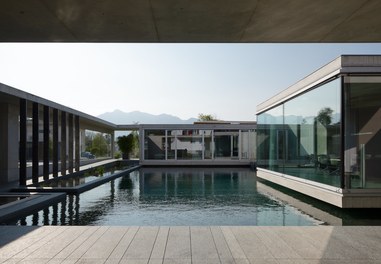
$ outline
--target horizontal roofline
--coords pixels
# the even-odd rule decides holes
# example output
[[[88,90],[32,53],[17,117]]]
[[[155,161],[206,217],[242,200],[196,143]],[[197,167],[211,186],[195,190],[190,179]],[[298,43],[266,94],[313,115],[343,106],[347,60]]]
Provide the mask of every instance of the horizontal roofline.
[[[116,125],[110,122],[104,120],[82,112],[60,104],[49,100],[18,89],[7,85],[0,82],[0,92],[8,95],[14,97],[21,99],[25,99],[28,101],[38,103],[42,105],[51,107],[52,108],[57,109],[64,112],[79,116],[81,121],[91,126],[102,128],[108,130],[114,130],[116,127]]]
[[[281,103],[286,101],[295,96],[321,83],[337,76],[340,74],[351,73],[373,73],[377,72],[381,73],[381,55],[342,55],[313,72],[304,78],[282,91],[262,103],[257,106],[257,114],[267,110]]]

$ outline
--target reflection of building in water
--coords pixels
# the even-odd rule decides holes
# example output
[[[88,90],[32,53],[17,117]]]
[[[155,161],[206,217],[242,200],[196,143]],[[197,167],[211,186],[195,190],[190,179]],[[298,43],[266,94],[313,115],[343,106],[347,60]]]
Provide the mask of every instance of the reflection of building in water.
[[[212,168],[214,169],[202,168],[178,168],[140,168],[139,185],[140,191],[142,195],[147,194],[163,194],[166,196],[185,196],[194,195],[198,196],[219,195],[228,195],[230,194],[239,196],[240,194],[255,192],[256,187],[255,174],[246,168],[235,168],[231,169],[227,168]]]

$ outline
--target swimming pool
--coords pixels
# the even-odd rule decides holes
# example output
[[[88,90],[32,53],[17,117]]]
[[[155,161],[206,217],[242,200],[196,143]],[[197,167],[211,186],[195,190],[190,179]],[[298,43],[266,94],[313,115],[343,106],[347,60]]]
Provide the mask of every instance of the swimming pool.
[[[219,225],[317,225],[323,222],[310,216],[265,192],[261,191],[254,172],[247,168],[142,168],[79,195],[67,195],[66,200],[28,216],[13,221],[14,224],[29,225],[112,225],[116,226],[131,225],[157,226],[190,225],[194,226]]]

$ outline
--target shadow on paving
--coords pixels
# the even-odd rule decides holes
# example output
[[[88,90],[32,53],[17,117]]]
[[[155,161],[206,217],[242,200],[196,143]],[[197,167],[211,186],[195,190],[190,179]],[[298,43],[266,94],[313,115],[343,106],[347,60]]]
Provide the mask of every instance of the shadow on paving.
[[[24,227],[20,228],[19,226],[0,226],[0,248],[30,233],[40,228],[39,226],[32,226]]]

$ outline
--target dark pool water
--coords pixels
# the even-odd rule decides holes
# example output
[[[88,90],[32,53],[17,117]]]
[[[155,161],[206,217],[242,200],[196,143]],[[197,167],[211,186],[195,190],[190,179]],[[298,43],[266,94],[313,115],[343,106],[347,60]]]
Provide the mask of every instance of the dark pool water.
[[[158,225],[162,226],[173,225],[273,225],[277,226],[286,225],[297,226],[316,225],[324,223],[319,219],[315,218],[303,212],[297,208],[263,190],[262,185],[257,180],[255,173],[249,169],[243,168],[143,168],[79,195],[68,195],[64,201],[28,216],[13,221],[14,224],[29,225],[129,225]]]

